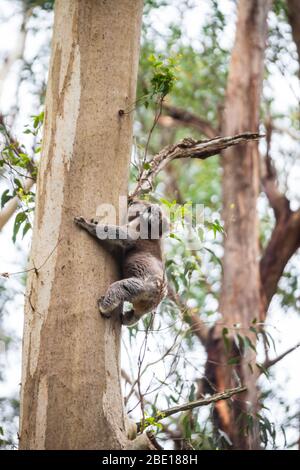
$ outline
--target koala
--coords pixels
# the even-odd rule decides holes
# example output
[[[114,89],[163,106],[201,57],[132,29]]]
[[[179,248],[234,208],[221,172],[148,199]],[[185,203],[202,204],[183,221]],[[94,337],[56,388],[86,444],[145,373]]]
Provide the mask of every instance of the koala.
[[[121,319],[122,325],[132,326],[145,314],[155,309],[167,294],[167,285],[164,266],[162,247],[162,236],[168,229],[168,223],[159,206],[145,201],[136,200],[129,207],[127,216],[128,222],[124,226],[119,226],[99,224],[93,219],[89,222],[82,217],[75,217],[74,222],[94,237],[117,258],[121,268],[122,278],[110,285],[105,295],[98,300],[99,311],[105,317],[109,317],[116,308],[126,300],[133,305],[132,309],[122,314]]]

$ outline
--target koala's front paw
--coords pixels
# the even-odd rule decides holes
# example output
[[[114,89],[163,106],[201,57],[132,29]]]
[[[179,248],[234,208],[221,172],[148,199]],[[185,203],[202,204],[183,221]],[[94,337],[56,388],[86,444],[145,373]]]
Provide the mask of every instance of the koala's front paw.
[[[80,216],[78,217],[74,217],[74,222],[77,224],[82,226],[86,224],[86,219],[85,221],[84,217]]]
[[[111,316],[111,312],[110,308],[105,301],[105,296],[101,296],[98,300],[97,303],[99,310],[100,314],[106,318],[108,318]]]

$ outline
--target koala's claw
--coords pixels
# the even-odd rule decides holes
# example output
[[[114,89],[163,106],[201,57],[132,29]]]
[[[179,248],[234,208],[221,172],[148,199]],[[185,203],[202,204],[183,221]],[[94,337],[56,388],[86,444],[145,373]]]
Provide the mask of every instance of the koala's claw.
[[[97,302],[100,314],[106,318],[109,318],[111,316],[111,312],[107,310],[103,304],[104,302],[105,296],[101,296],[98,300]]]
[[[84,217],[80,216],[76,217],[74,217],[74,222],[80,225],[83,225],[81,224],[86,223],[86,219],[85,221]]]

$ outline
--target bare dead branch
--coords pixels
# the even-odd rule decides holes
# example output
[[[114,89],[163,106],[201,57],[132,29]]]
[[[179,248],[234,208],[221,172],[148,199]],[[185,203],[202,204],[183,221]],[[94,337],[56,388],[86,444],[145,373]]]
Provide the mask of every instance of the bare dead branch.
[[[278,356],[276,358],[267,360],[263,365],[264,369],[268,369],[279,362],[285,357],[289,354],[296,350],[296,349],[300,347],[300,343],[297,344],[291,348],[290,348]]]
[[[154,180],[158,173],[165,168],[167,164],[176,159],[196,158],[203,160],[211,156],[218,154],[223,150],[229,147],[251,141],[258,140],[261,136],[257,133],[252,133],[248,132],[233,136],[225,137],[217,137],[213,139],[199,141],[189,138],[184,139],[177,143],[178,144],[168,146],[161,150],[149,163],[147,169],[144,169],[140,177],[136,187],[129,197],[130,201],[142,193],[146,193],[152,190]]]
[[[235,395],[247,391],[247,387],[242,386],[235,388],[226,390],[222,392],[217,393],[206,398],[204,398],[181,405],[164,410],[157,412],[154,418],[155,422],[157,422],[165,418],[183,411],[191,410],[198,407],[205,406],[224,400],[228,399]],[[137,425],[138,433],[141,429],[141,422],[138,422]]]
[[[217,130],[206,120],[184,109],[179,108],[167,104],[163,104],[164,113],[168,116],[162,115],[159,122],[167,127],[171,125],[178,125],[192,127],[196,129],[210,139],[215,138],[218,134]]]

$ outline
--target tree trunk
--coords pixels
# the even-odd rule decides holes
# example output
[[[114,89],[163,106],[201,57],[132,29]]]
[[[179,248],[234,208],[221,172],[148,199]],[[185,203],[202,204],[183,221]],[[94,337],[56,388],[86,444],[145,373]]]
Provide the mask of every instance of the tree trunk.
[[[118,449],[126,446],[125,426],[120,381],[119,358],[120,326],[118,319],[104,320],[99,314],[96,301],[111,282],[117,278],[117,270],[111,257],[102,250],[96,242],[73,224],[73,217],[80,215],[95,217],[97,206],[104,202],[117,206],[119,195],[127,195],[128,172],[132,140],[132,114],[119,115],[117,111],[130,107],[135,98],[142,7],[142,0],[85,0],[56,0],[56,6],[49,80],[47,92],[43,152],[37,187],[37,203],[30,263],[31,272],[28,277],[23,348],[20,449]]]
[[[287,7],[288,17],[292,30],[292,34],[297,50],[299,62],[300,60],[300,8],[299,1],[297,0],[287,0]],[[300,76],[300,67],[299,69],[299,78]]]
[[[223,152],[223,215],[226,233],[224,249],[222,290],[219,309],[223,316],[222,321],[212,332],[208,345],[207,376],[219,391],[234,384],[233,368],[235,368],[243,384],[247,386],[248,392],[235,401],[231,410],[227,402],[220,402],[216,407],[216,424],[228,434],[233,444],[234,449],[253,449],[258,447],[257,429],[253,429],[253,434],[247,437],[243,430],[247,422],[244,413],[253,413],[257,408],[258,392],[256,388],[255,353],[248,347],[237,366],[228,365],[228,358],[239,356],[240,352],[233,340],[233,325],[241,325],[239,332],[241,336],[247,336],[255,343],[255,339],[249,331],[253,320],[261,318],[263,308],[261,293],[259,266],[258,226],[256,206],[259,189],[259,161],[258,144],[253,142],[243,146],[232,147]],[[257,132],[259,123],[259,106],[263,75],[265,42],[267,30],[267,15],[272,1],[260,0],[239,0],[236,36],[230,66],[222,131],[223,135],[232,135],[246,131]],[[246,408],[246,400],[252,404],[252,408]],[[249,362],[254,369],[251,373]],[[223,330],[224,326],[228,327],[229,331]],[[224,341],[224,335],[229,339]]]

